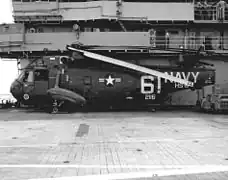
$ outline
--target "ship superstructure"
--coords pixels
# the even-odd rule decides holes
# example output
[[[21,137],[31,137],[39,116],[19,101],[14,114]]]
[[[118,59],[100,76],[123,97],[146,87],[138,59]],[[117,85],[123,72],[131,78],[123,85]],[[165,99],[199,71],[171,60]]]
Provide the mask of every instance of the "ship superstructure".
[[[146,1],[100,1],[42,0],[38,1],[30,0],[16,1],[13,1],[14,24],[2,24],[0,27],[0,35],[2,40],[0,44],[0,53],[1,57],[10,57],[19,59],[21,68],[25,67],[29,61],[31,61],[49,56],[63,56],[69,54],[65,46],[70,44],[81,45],[89,51],[95,51],[110,57],[114,57],[123,60],[130,61],[137,64],[150,67],[159,70],[166,68],[171,70],[170,75],[187,80],[193,72],[199,73],[206,70],[209,76],[212,70],[203,63],[199,66],[191,65],[186,70],[186,62],[183,67],[180,48],[198,50],[202,46],[205,50],[209,50],[217,51],[226,56],[226,24],[228,19],[226,15],[226,9],[219,7],[217,3],[211,2],[207,5],[196,2],[178,1],[167,2],[163,1],[154,2]],[[196,56],[187,61],[191,64],[195,64]],[[176,75],[173,74],[175,69]],[[192,51],[195,55],[196,51]],[[177,88],[183,88],[178,86]]]
[[[223,22],[219,19],[216,6],[214,2],[208,3],[211,5],[206,10],[197,6],[197,2],[178,1],[174,2],[157,1],[124,1],[120,0],[106,1],[87,1],[65,0],[13,0],[13,12],[15,24],[4,24],[0,26],[0,38],[1,36],[0,49],[1,55],[6,57],[23,58],[27,58],[37,56],[41,56],[44,52],[53,54],[66,52],[66,44],[70,44],[78,42],[87,45],[106,46],[102,51],[124,51],[124,53],[130,52],[129,46],[133,47],[137,47],[133,53],[145,53],[141,47],[146,47],[177,48],[182,47],[196,49],[204,43],[206,50],[223,50],[227,48],[226,38],[227,34],[225,28],[228,21],[228,17],[226,13]],[[152,54],[159,56],[177,54],[169,51],[153,50]],[[125,50],[123,46],[128,46]]]

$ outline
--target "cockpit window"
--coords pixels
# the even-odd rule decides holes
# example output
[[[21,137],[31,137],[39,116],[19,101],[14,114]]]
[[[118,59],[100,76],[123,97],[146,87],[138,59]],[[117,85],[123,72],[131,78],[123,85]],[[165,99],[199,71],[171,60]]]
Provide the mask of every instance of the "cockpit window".
[[[24,76],[25,72],[23,70],[18,77],[18,80],[21,80]]]
[[[38,69],[40,70],[35,70],[35,81],[48,81],[49,75],[48,77],[49,73],[48,75],[48,70],[44,69]]]
[[[27,79],[27,82],[33,82],[33,77],[34,79],[33,75],[33,71],[30,71]]]

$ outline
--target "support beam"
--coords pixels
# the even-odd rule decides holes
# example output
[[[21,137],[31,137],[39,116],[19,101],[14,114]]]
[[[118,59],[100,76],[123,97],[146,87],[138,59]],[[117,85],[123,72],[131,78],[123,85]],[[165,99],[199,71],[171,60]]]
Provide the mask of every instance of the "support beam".
[[[118,20],[118,24],[119,23],[121,27],[124,32],[127,32],[127,30],[124,25],[122,21]]]

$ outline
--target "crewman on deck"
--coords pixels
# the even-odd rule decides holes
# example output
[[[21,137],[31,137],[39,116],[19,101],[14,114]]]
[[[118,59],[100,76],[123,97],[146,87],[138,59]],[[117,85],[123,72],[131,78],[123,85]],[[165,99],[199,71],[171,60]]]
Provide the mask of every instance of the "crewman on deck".
[[[207,0],[204,0],[202,4],[203,5],[203,9],[202,13],[204,21],[205,20],[210,20],[211,15],[210,6],[207,2]]]
[[[165,37],[166,44],[165,42],[166,49],[167,48],[169,48],[170,39],[169,32],[166,32]]]
[[[217,4],[216,8],[217,14],[217,16],[218,20],[223,21],[225,18],[225,14],[226,2],[224,0],[220,0]]]
[[[196,3],[197,12],[197,16],[199,16],[199,20],[202,20],[202,17],[203,5],[201,2],[201,0]]]

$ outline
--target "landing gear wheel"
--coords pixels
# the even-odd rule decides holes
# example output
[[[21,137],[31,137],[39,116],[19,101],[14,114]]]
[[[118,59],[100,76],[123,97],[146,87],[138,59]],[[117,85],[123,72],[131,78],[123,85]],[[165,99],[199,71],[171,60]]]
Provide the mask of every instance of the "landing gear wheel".
[[[208,110],[206,106],[206,102],[203,102],[202,106],[202,110],[204,113],[208,113]]]
[[[59,110],[58,107],[53,107],[52,110],[52,114],[54,114],[58,113]]]
[[[59,112],[59,108],[64,104],[64,101],[59,102],[56,100],[55,99],[52,105],[51,113],[54,114],[58,113]]]
[[[218,111],[215,106],[215,104],[212,104],[211,110],[213,114],[217,114],[218,112]]]
[[[195,111],[198,112],[202,112],[203,110],[199,101],[198,100],[195,106]]]

